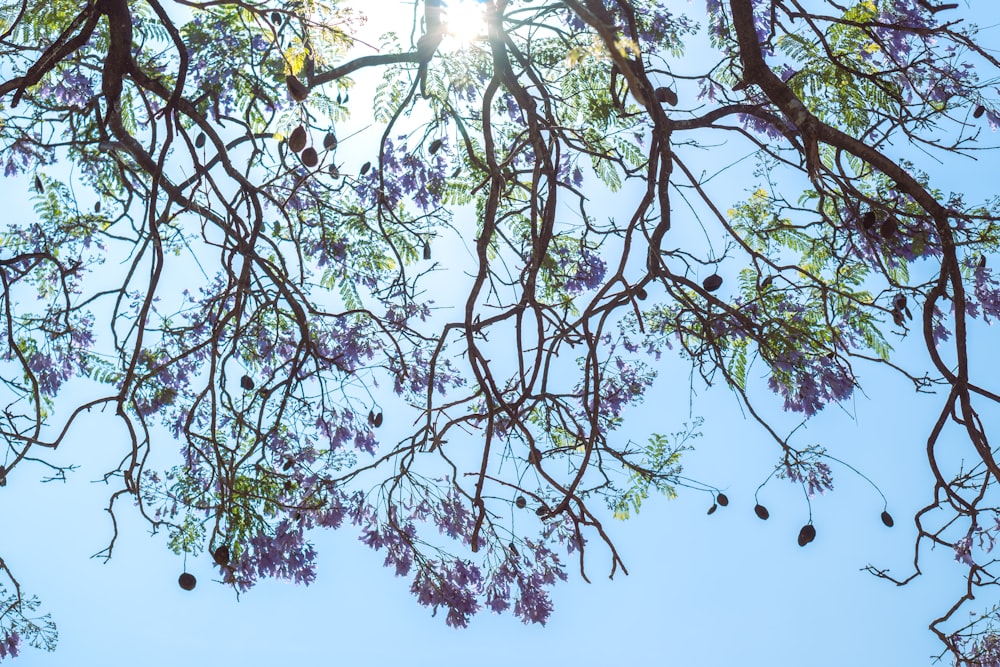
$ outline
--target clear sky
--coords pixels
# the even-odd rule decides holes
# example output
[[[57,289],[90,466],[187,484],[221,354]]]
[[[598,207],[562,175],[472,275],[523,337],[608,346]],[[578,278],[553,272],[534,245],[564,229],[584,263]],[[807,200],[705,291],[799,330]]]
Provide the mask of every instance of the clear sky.
[[[116,463],[121,442],[112,420],[95,413],[79,423],[60,452],[63,462],[82,465],[67,483],[41,484],[23,467],[0,492],[0,552],[27,591],[39,596],[60,627],[60,645],[54,654],[27,649],[13,665],[99,665],[104,667],[198,665],[274,665],[303,660],[313,664],[480,666],[541,665],[670,664],[712,667],[887,665],[928,665],[941,647],[926,626],[960,594],[963,572],[948,549],[924,554],[926,575],[903,589],[859,571],[869,562],[903,576],[912,568],[914,512],[927,503],[932,485],[923,445],[942,398],[915,395],[910,384],[882,369],[859,367],[864,391],[842,409],[834,406],[808,424],[805,434],[876,481],[887,498],[897,526],[889,530],[879,520],[883,501],[867,482],[834,463],[834,491],[812,502],[817,541],[801,549],[795,538],[810,511],[798,486],[773,479],[759,495],[772,517],[764,523],[753,515],[753,492],[772,470],[776,449],[754,423],[743,418],[735,397],[722,387],[705,390],[682,362],[666,361],[644,404],[627,412],[637,438],[650,431],[673,432],[684,418],[705,417],[696,450],[685,455],[685,474],[723,488],[732,503],[708,517],[709,495],[682,488],[678,500],[650,499],[637,517],[608,525],[631,574],[607,580],[608,555],[596,542],[588,553],[589,585],[575,572],[554,591],[555,611],[547,627],[525,626],[511,617],[481,613],[467,630],[453,630],[416,603],[405,581],[381,566],[382,557],[358,542],[353,527],[313,534],[320,554],[317,581],[310,588],[266,580],[237,601],[231,589],[212,582],[215,572],[208,555],[188,560],[187,569],[199,578],[195,591],[185,593],[176,583],[185,563],[165,548],[165,535],[152,537],[126,504],[119,506],[120,536],[110,563],[88,557],[106,547],[112,529],[105,511],[109,487],[94,481]],[[985,168],[950,173],[953,184],[986,190]],[[985,349],[996,340],[997,330],[979,327],[972,342]],[[758,391],[768,413],[780,420],[779,399]],[[754,189],[756,182],[734,183],[734,192]]]

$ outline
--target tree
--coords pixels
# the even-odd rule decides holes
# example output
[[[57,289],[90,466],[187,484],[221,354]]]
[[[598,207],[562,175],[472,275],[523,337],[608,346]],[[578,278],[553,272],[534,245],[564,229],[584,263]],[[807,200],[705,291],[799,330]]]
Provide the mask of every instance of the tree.
[[[314,576],[310,529],[352,526],[423,603],[460,628],[483,608],[543,624],[553,609],[546,592],[574,563],[585,579],[588,539],[611,551],[611,575],[625,567],[603,523],[636,512],[652,491],[673,496],[683,486],[712,495],[711,512],[730,501],[717,487],[683,477],[680,459],[699,431],[680,414],[664,433],[632,433],[626,411],[652,389],[661,353],[683,357],[706,384],[724,383],[776,442],[776,473],[812,494],[832,488],[833,443],[803,442],[798,424],[859,390],[858,366],[885,365],[940,399],[941,412],[926,444],[935,487],[916,519],[914,575],[927,545],[947,547],[968,567],[967,585],[931,626],[956,664],[996,665],[1000,652],[995,610],[964,626],[957,616],[979,589],[996,584],[989,555],[1000,526],[996,481],[1000,474],[986,428],[999,399],[969,338],[1000,315],[1000,286],[988,261],[997,248],[999,203],[940,191],[915,160],[937,160],[960,170],[988,157],[1000,111],[992,81],[1000,64],[956,5],[916,1],[711,0],[672,9],[652,0],[484,2],[478,36],[459,42],[458,1],[417,3],[410,36],[386,33],[377,49],[362,42],[363,16],[334,2],[3,1],[1,154],[6,177],[29,185],[34,214],[7,226],[0,255],[5,453],[0,482],[39,467],[58,480],[72,471],[51,460],[81,414],[99,410],[130,433],[120,465],[106,473],[112,519],[128,498],[175,552],[214,558],[222,581],[242,592],[264,576],[309,583]],[[17,654],[21,641],[52,649],[56,629],[0,559],[7,581],[0,621],[0,657]],[[756,160],[750,197],[692,168],[704,148],[722,142]],[[371,103],[378,145],[365,144],[343,131]],[[925,365],[909,368],[892,347],[907,336],[923,340]],[[817,535],[810,519],[798,536],[804,547]],[[964,442],[960,455],[939,447],[944,438]],[[775,399],[794,419],[769,417]],[[166,470],[156,468],[174,447],[181,453]]]

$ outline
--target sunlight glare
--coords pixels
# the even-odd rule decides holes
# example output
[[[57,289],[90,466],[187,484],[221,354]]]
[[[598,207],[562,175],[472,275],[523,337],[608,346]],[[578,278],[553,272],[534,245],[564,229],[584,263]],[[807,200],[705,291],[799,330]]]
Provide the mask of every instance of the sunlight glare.
[[[452,49],[463,49],[482,38],[485,32],[486,26],[484,14],[484,3],[477,0],[449,0],[444,9],[446,30]]]

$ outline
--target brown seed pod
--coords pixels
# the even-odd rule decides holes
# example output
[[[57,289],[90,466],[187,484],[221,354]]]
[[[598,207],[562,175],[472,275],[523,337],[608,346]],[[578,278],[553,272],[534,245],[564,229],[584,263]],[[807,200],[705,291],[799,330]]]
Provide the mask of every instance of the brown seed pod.
[[[241,388],[247,391],[250,391],[254,389],[255,385],[252,379],[247,375],[242,375],[240,382]]]
[[[298,78],[293,75],[286,75],[286,85],[293,100],[297,102],[302,102],[306,100],[309,94],[309,90]]]
[[[648,293],[645,289],[640,287],[635,294],[637,299],[644,300],[648,297]]]
[[[192,574],[184,572],[179,576],[178,583],[183,590],[190,591],[194,589],[196,585],[196,578]]]
[[[886,511],[881,512],[881,519],[884,524],[888,527],[894,527],[894,522],[893,517]]]
[[[44,192],[44,187],[42,181],[37,174],[34,179],[34,186],[36,190],[40,194]]]
[[[973,113],[973,117],[977,119],[982,117],[986,110],[984,106],[980,105],[976,107]]]
[[[289,470],[290,468],[294,466],[294,461],[292,458],[288,458],[283,465],[282,470],[285,471]]]
[[[894,217],[889,217],[880,225],[879,232],[882,237],[886,239],[892,239],[899,231],[898,224]]]
[[[373,410],[370,410],[369,414],[368,415],[368,421],[370,425],[374,425],[375,418],[375,414]]]
[[[801,548],[813,541],[816,536],[816,531],[814,526],[810,523],[803,526],[800,530],[798,537],[798,543]]]
[[[292,132],[289,137],[288,142],[289,149],[296,153],[302,151],[306,144],[307,140],[307,133],[303,125],[298,125]]]
[[[230,551],[227,545],[221,545],[213,552],[213,558],[218,565],[222,566],[228,566],[230,559]]]
[[[708,510],[706,514],[711,515],[716,512],[717,508],[718,510],[718,505],[713,503],[713,504]]]
[[[379,411],[374,417],[372,423],[374,427],[379,428],[383,423],[383,413]]]
[[[541,460],[541,455],[539,451],[533,448],[529,453],[527,461],[531,465],[536,465],[540,464]]]
[[[425,241],[423,245],[423,260],[430,260],[432,255],[431,254],[431,249],[428,243]]]
[[[762,520],[767,520],[769,517],[769,512],[766,507],[760,504],[756,504],[754,508],[755,514]]]
[[[279,26],[282,22],[282,17],[280,13],[276,11],[272,11],[270,18],[272,23]]]
[[[201,148],[205,145],[206,141],[206,137],[204,133],[199,133],[194,143],[196,148]]]
[[[318,155],[316,151],[313,147],[309,147],[302,151],[301,158],[304,165],[308,168],[312,168],[318,165]]]
[[[428,152],[432,155],[439,151],[443,144],[443,141],[440,139],[436,139],[432,141],[428,148]]]
[[[99,213],[101,210],[101,202],[98,200],[95,204],[94,209],[95,213]]]
[[[877,214],[872,210],[868,210],[862,217],[861,224],[863,231],[867,233],[872,231],[875,227],[877,223]]]
[[[725,493],[719,493],[717,496],[717,503],[721,506],[725,507],[729,505],[729,500]]]
[[[722,277],[717,274],[713,274],[702,281],[703,288],[707,291],[713,292],[719,289],[723,282]]]
[[[515,505],[520,509],[525,508],[527,503],[524,496],[518,496],[515,501]]]
[[[545,504],[541,504],[535,511],[536,515],[541,517],[545,515],[549,512],[549,508]]]
[[[371,162],[369,161],[363,164],[360,170],[360,175],[364,175],[370,170],[371,166]]]
[[[336,135],[332,132],[330,132],[325,135],[323,142],[323,145],[326,150],[331,151],[337,149],[338,141]]]
[[[669,87],[659,87],[654,92],[657,102],[669,104],[671,106],[676,106],[678,102],[677,94]]]

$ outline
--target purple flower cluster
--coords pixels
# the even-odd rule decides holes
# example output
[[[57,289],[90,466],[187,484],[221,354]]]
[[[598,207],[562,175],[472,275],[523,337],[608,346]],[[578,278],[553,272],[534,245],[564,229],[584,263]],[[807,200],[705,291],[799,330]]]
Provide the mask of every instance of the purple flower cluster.
[[[560,275],[565,277],[564,289],[571,295],[577,295],[589,290],[595,289],[601,285],[607,270],[607,266],[604,260],[597,254],[585,247],[575,251],[568,246],[558,245],[552,248],[551,253]]]
[[[81,71],[79,65],[54,71],[39,88],[36,96],[48,103],[53,103],[63,106],[69,106],[83,109],[94,95],[93,81]]]
[[[973,273],[973,293],[976,301],[968,300],[966,306],[968,313],[973,317],[977,317],[981,312],[985,322],[1000,319],[1000,284],[993,275],[993,270],[983,263],[975,266]],[[971,263],[971,259],[966,262]]]
[[[0,639],[0,660],[8,656],[14,658],[20,654],[21,640],[19,633],[16,631],[11,631],[9,635],[6,638]]]
[[[824,356],[809,356],[796,349],[787,349],[783,358],[770,361],[772,372],[768,385],[770,389],[784,398],[784,409],[803,413],[807,416],[812,416],[828,404],[845,400],[850,397],[855,386],[855,381],[851,372],[835,358]]]
[[[262,532],[249,540],[239,558],[230,568],[225,568],[228,579],[241,590],[248,590],[260,577],[272,577],[307,585],[313,582],[316,575],[314,562],[316,553],[312,545],[306,541],[300,526],[293,525],[291,521],[284,519],[276,526],[273,532]]]
[[[811,460],[798,459],[794,461],[786,460],[779,471],[778,476],[806,486],[808,497],[813,498],[818,493],[822,495],[833,490],[832,474],[829,466],[822,462]]]

